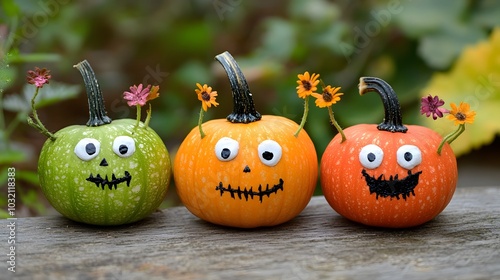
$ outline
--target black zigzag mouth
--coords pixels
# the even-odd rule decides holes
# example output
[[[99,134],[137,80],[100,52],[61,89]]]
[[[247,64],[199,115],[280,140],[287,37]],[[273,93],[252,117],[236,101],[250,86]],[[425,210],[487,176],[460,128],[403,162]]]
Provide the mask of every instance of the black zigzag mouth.
[[[410,171],[408,171],[408,176],[404,177],[406,178],[399,179],[397,174],[394,176],[391,175],[389,179],[385,179],[384,175],[381,175],[377,178],[368,174],[363,168],[362,173],[369,188],[371,194],[375,193],[377,200],[379,196],[384,197],[388,197],[395,198],[399,200],[401,195],[405,201],[411,195],[415,196],[414,188],[418,185],[419,177],[422,172],[422,170],[414,174]]]
[[[254,200],[254,197],[258,197],[261,204],[264,196],[270,197],[269,196],[274,193],[275,195],[279,190],[283,191],[283,187],[284,183],[283,179],[280,178],[279,183],[275,185],[270,188],[269,184],[266,184],[264,191],[263,186],[259,184],[257,191],[254,191],[252,186],[249,190],[245,187],[242,191],[240,186],[233,188],[229,183],[226,189],[221,181],[218,186],[216,186],[215,190],[220,192],[221,197],[225,192],[229,192],[232,198],[235,199],[237,195],[240,200],[244,198],[247,202],[249,198]]]
[[[115,174],[113,173],[111,177],[111,180],[108,179],[108,175],[106,175],[104,179],[100,174],[98,174],[94,177],[91,173],[90,175],[86,180],[90,182],[95,183],[97,187],[101,187],[103,191],[107,185],[110,191],[114,188],[116,191],[118,184],[125,182],[128,188],[130,186],[130,182],[132,178],[131,174],[127,171],[125,171],[123,177],[117,178]]]

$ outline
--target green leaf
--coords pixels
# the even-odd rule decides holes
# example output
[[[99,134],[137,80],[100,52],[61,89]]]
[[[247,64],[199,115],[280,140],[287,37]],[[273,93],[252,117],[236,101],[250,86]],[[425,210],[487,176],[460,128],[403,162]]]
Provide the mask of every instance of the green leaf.
[[[8,64],[3,64],[5,63],[1,62],[0,69],[0,92],[1,92],[10,87],[15,78],[16,74],[15,70],[9,67]]]
[[[283,61],[289,58],[295,46],[295,34],[294,29],[290,22],[280,19],[275,18],[267,20],[265,23],[266,29],[262,41],[262,45],[256,51],[256,55],[262,58],[271,58],[274,60]]]
[[[432,67],[438,69],[443,69],[448,67],[460,53],[465,46],[475,43],[480,40],[486,38],[485,32],[480,28],[470,25],[448,25],[450,24],[442,26],[440,30],[423,37],[420,43],[418,51],[422,58]]]
[[[413,37],[419,37],[433,31],[440,29],[443,25],[447,25],[458,22],[460,17],[467,6],[467,0],[443,0],[439,1],[429,0],[420,0],[418,1],[405,1],[401,3],[402,11],[396,15],[396,19],[399,23],[399,25],[408,36]]]
[[[17,170],[16,173],[16,178],[17,180],[21,180],[27,182],[28,182],[34,185],[38,185],[39,183],[38,175],[36,172],[25,170]]]
[[[496,26],[500,26],[500,1],[494,0],[485,0],[481,1],[476,1],[476,7],[472,12],[471,21],[474,25],[490,28],[492,28]]]
[[[25,63],[46,62],[57,62],[61,60],[62,56],[58,54],[52,53],[33,53],[27,54],[17,53],[13,52],[13,54],[10,58],[9,61],[13,63]]]
[[[3,0],[1,4],[2,8],[2,10],[5,15],[6,16],[11,18],[16,16],[20,14],[20,10],[18,6],[16,4],[14,0]]]
[[[21,162],[25,160],[26,159],[26,155],[23,151],[15,150],[2,150],[0,154],[0,164],[4,164],[6,165],[11,164],[17,162]],[[4,182],[4,180],[1,181]]]
[[[77,96],[80,91],[80,86],[76,85],[70,85],[51,81],[50,84],[44,85],[39,91],[35,104],[36,108],[41,108]],[[4,109],[13,112],[27,112],[31,111],[31,99],[35,91],[35,87],[32,85],[26,84],[23,88],[21,95],[17,94],[12,94],[4,97]]]

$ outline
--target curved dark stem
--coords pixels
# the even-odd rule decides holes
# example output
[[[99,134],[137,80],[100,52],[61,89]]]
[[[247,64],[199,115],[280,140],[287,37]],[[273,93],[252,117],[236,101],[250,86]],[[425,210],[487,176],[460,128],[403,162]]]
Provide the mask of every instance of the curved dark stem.
[[[382,100],[384,106],[385,116],[383,122],[376,127],[381,130],[392,132],[401,132],[405,133],[408,129],[403,124],[402,119],[401,108],[396,94],[390,85],[382,79],[374,77],[361,77],[360,81],[358,86],[360,95],[364,95],[365,93],[374,91],[378,93]]]
[[[84,80],[85,85],[88,99],[89,109],[90,118],[86,125],[89,126],[98,126],[106,124],[111,123],[112,119],[108,117],[104,106],[104,102],[103,97],[93,70],[87,60],[84,60],[74,66],[79,70]]]
[[[253,99],[246,80],[241,70],[236,62],[229,52],[221,53],[214,58],[222,65],[226,72],[231,86],[234,106],[233,111],[227,118],[230,122],[237,123],[250,123],[261,119],[261,114],[255,110]]]

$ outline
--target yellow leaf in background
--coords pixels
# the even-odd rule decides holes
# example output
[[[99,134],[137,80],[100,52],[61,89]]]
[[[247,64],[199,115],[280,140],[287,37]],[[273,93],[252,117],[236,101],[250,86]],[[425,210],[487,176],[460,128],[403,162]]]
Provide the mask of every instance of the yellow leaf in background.
[[[492,142],[497,134],[500,134],[500,28],[496,28],[492,33],[489,40],[466,48],[464,50],[450,71],[445,73],[435,73],[428,84],[421,92],[421,96],[437,95],[446,102],[444,108],[450,109],[450,102],[458,104],[462,101],[470,104],[472,110],[476,111],[477,115],[474,124],[467,124],[465,132],[451,145],[456,155],[458,156]],[[436,120],[422,116],[422,124],[438,132],[443,136],[455,130],[454,124],[445,118]]]

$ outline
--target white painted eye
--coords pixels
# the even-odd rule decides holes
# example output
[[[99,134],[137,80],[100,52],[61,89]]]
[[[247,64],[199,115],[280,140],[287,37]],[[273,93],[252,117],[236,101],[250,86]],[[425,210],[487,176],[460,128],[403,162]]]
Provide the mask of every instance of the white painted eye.
[[[370,169],[374,169],[378,167],[379,167],[382,162],[384,154],[383,150],[378,146],[373,144],[369,144],[369,145],[364,146],[361,150],[359,154],[359,159],[361,163],[365,168]]]
[[[400,166],[404,168],[409,170],[420,164],[422,160],[422,155],[420,150],[417,146],[411,145],[402,145],[397,151],[397,161]]]
[[[239,149],[239,143],[235,140],[228,137],[223,137],[216,143],[215,148],[215,153],[217,158],[222,161],[229,161],[233,159],[237,156]]]
[[[135,151],[135,140],[132,138],[128,136],[119,136],[115,138],[115,139],[112,147],[114,152],[119,156],[125,158],[131,156]]]
[[[84,161],[88,161],[94,158],[99,154],[100,150],[100,143],[98,140],[91,138],[82,138],[76,145],[74,149],[74,152],[78,157],[79,158]]]
[[[276,141],[270,140],[265,140],[259,144],[258,149],[259,159],[260,157],[261,162],[268,166],[274,166],[280,161],[282,154],[282,149],[280,145]]]

